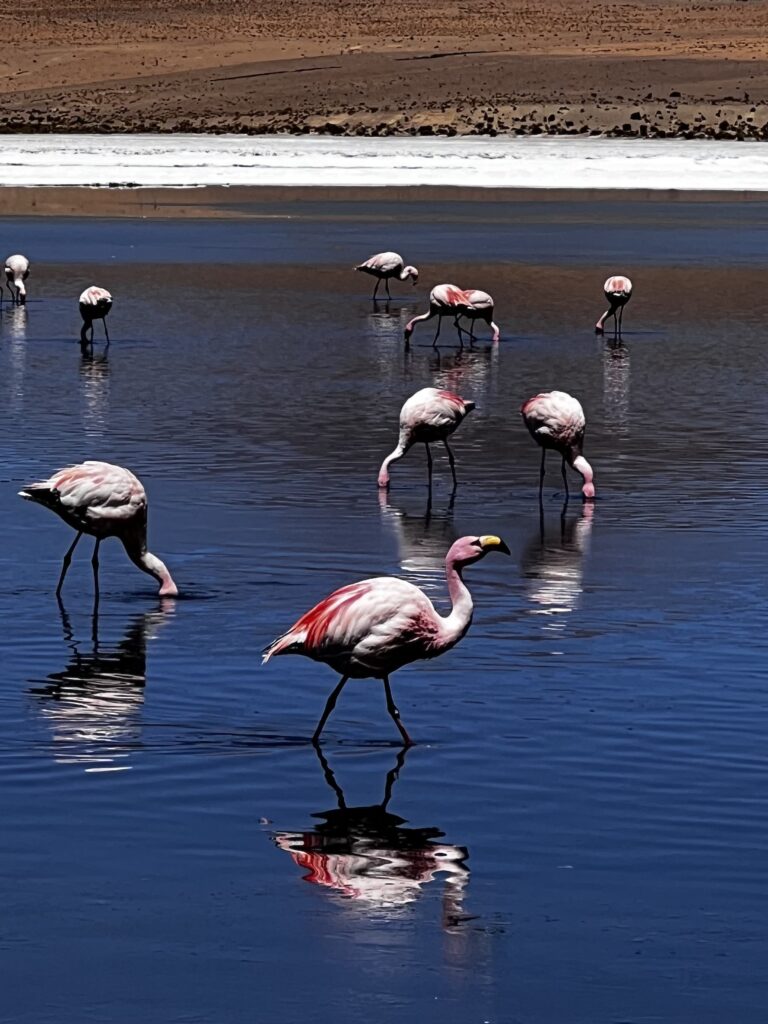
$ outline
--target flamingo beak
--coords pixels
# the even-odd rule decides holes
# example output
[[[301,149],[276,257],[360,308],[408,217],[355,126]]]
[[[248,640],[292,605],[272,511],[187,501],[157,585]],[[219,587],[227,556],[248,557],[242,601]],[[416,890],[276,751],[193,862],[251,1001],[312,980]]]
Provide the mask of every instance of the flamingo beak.
[[[483,551],[496,551],[507,555],[511,555],[511,551],[507,545],[500,537],[493,535],[486,535],[479,538]]]

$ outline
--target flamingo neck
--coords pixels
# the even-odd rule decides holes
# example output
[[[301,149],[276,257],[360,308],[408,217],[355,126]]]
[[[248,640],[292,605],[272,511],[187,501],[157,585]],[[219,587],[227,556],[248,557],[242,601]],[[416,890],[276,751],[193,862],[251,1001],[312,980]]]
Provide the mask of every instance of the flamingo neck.
[[[494,321],[490,320],[489,325],[493,333],[492,340],[493,343],[498,343],[500,338],[500,330],[498,326]]]
[[[383,461],[379,471],[378,480],[378,486],[385,489],[389,484],[389,475],[388,468],[391,463],[397,461],[403,457],[411,445],[409,435],[407,431],[401,431],[398,443],[396,447]]]
[[[153,577],[160,583],[159,596],[164,597],[174,597],[178,595],[178,589],[165,564],[156,556],[147,550],[143,540],[137,540],[131,537],[125,537],[123,543],[127,554],[131,561],[140,569]]]
[[[582,494],[585,499],[593,499],[595,496],[595,488],[593,482],[594,474],[591,466],[584,456],[580,454],[573,459],[571,463],[574,469],[582,475],[584,482],[582,489]]]
[[[452,604],[451,614],[442,619],[441,636],[442,646],[447,647],[453,646],[465,635],[472,621],[473,603],[471,595],[463,580],[461,573],[461,567],[452,561],[446,561],[446,576],[449,594]]]

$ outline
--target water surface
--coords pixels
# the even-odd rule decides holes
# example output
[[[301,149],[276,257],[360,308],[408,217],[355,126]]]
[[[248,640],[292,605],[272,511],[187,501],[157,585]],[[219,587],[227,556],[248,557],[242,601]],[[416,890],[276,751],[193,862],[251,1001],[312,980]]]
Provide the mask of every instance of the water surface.
[[[484,207],[476,223],[462,204],[433,204],[413,226],[414,206],[339,203],[245,223],[3,220],[2,237],[33,260],[29,306],[0,313],[0,617],[0,763],[3,769],[0,940],[3,1020],[20,1024],[157,1021],[516,1022],[763,1022],[765,1010],[768,683],[765,672],[768,430],[765,415],[768,205],[574,204]],[[489,557],[466,573],[477,607],[471,632],[452,653],[396,674],[392,688],[417,746],[403,756],[378,682],[349,684],[327,729],[321,758],[307,742],[335,676],[321,665],[286,657],[260,667],[260,649],[332,588],[371,574],[403,573],[444,603],[441,558],[456,536],[489,531],[505,537],[513,558]],[[113,541],[102,546],[102,600],[94,617],[88,540],[78,550],[59,609],[52,592],[71,533],[56,517],[15,497],[22,484],[85,457],[125,463],[143,479],[150,497],[150,546],[170,565],[183,597],[163,604]],[[557,461],[551,458],[541,514],[536,497],[539,457],[518,416],[522,400],[551,386],[569,390],[584,402],[599,498],[593,509],[565,500]],[[432,384],[453,388],[478,405],[453,439],[461,487],[452,496],[446,459],[438,452],[430,504],[421,450],[395,465],[389,495],[377,495],[376,469],[396,441],[398,408],[415,389]],[[430,325],[417,329],[410,354],[402,348],[402,325],[424,306],[428,287],[445,280],[493,292],[503,341],[460,352],[446,324],[441,351],[432,351]],[[419,288],[395,284],[393,303],[371,306],[369,281],[349,269],[372,252],[395,247],[422,269]],[[81,357],[76,296],[92,282],[114,292],[110,349]],[[621,347],[593,336],[608,272],[627,272],[636,281]]]

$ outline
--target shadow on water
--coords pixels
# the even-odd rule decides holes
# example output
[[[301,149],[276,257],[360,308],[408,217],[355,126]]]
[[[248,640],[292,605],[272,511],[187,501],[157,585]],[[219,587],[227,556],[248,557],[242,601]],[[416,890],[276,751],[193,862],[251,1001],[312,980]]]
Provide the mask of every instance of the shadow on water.
[[[93,346],[81,346],[81,359],[79,369],[79,378],[82,402],[83,427],[86,437],[103,437],[107,431],[109,408],[110,376],[110,367],[107,350],[94,352]]]
[[[430,360],[430,368],[433,374],[434,386],[461,394],[470,388],[476,401],[482,401],[482,397],[487,395],[493,374],[498,365],[499,357],[499,345],[482,345],[478,343],[472,348],[467,347],[453,352],[441,352],[438,348]]]
[[[69,652],[67,663],[63,670],[49,674],[43,684],[30,687],[29,693],[36,698],[39,714],[50,728],[54,757],[58,763],[90,765],[89,771],[121,770],[130,767],[127,761],[132,750],[141,745],[141,712],[144,700],[147,666],[147,646],[174,613],[173,605],[166,602],[158,609],[130,617],[120,642],[107,644],[100,643],[98,603],[94,606],[90,624],[90,637],[77,640],[69,614],[59,602],[64,640]]]
[[[624,437],[630,434],[630,380],[631,374],[630,349],[620,340],[614,341],[610,340],[603,347],[603,394],[605,425],[614,434]]]
[[[594,516],[594,504],[585,502],[573,515],[568,515],[568,504],[566,500],[558,517],[547,517],[542,506],[536,532],[524,549],[521,560],[521,570],[525,580],[527,597],[531,605],[530,613],[547,617],[541,628],[547,632],[561,633],[566,628],[567,618],[578,606],[583,587],[584,559],[588,551]]]
[[[442,898],[442,925],[448,930],[469,919],[463,908],[465,888],[469,879],[468,850],[464,847],[436,842],[446,834],[436,827],[405,828],[405,820],[388,810],[394,786],[404,765],[407,751],[404,747],[398,752],[395,765],[386,773],[382,800],[377,804],[349,807],[342,789],[321,748],[316,749],[325,780],[336,796],[337,807],[311,815],[321,821],[310,830],[275,832],[272,837],[278,848],[287,852],[299,867],[307,870],[304,879],[352,902],[365,913],[397,914],[420,897],[423,886],[432,882],[442,872],[445,876]]]

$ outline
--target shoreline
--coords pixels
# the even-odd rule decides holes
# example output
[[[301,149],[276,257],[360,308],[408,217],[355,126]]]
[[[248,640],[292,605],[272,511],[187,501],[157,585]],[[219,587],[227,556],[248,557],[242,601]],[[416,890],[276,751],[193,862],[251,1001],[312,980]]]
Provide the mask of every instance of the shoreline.
[[[755,191],[690,191],[635,189],[619,190],[595,189],[488,189],[484,188],[419,186],[386,188],[371,187],[289,186],[239,186],[115,188],[82,186],[33,186],[17,188],[0,186],[0,216],[5,218],[24,217],[68,217],[171,220],[175,219],[228,220],[323,219],[331,214],[336,219],[357,219],[353,209],[331,211],[330,207],[350,207],[358,203],[378,203],[417,208],[426,203],[467,203],[479,207],[499,204],[577,204],[672,203],[683,206],[706,204],[767,203],[768,194]],[[327,208],[328,212],[321,213],[308,209],[316,204]]]

